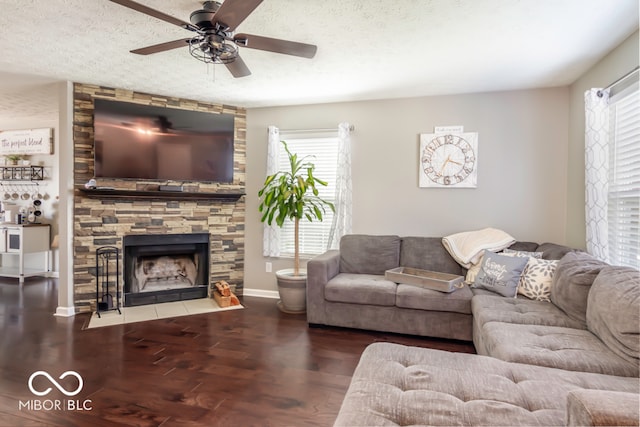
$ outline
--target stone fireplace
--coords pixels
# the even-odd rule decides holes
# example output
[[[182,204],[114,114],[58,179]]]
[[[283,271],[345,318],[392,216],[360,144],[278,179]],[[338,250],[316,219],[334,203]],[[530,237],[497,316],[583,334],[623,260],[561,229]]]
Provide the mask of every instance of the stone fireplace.
[[[122,266],[118,280],[124,292],[139,295],[130,297],[134,304],[145,304],[153,298],[160,302],[179,294],[179,298],[194,298],[206,295],[206,284],[224,280],[234,287],[238,296],[243,294],[245,202],[244,197],[246,169],[246,110],[236,107],[77,83],[74,87],[74,234],[73,239],[74,285],[74,304],[78,313],[96,310],[96,250],[103,246],[114,246],[119,248]],[[232,183],[155,181],[98,179],[97,185],[109,189],[91,194],[84,191],[84,184],[94,176],[94,146],[93,111],[95,98],[99,98],[234,115],[234,171]],[[163,253],[155,251],[154,245],[138,244],[136,264],[125,259],[125,241],[140,239],[144,236],[163,237],[180,240],[179,245]],[[171,194],[158,191],[161,185],[182,187],[182,192]],[[184,236],[207,236],[207,242],[184,242]],[[115,275],[108,280],[113,283],[116,279]],[[133,287],[124,290],[128,282]]]
[[[127,235],[123,237],[124,279],[123,287],[124,297],[124,306],[132,306],[207,297],[207,292],[209,272],[209,233],[190,233],[186,234],[154,235],[156,234]]]

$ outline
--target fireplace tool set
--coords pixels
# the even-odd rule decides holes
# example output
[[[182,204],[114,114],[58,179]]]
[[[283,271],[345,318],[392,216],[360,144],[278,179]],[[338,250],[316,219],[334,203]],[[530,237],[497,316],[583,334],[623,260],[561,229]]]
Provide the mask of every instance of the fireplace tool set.
[[[119,257],[119,248],[111,246],[106,246],[96,249],[96,314],[100,317],[101,312],[116,310],[121,314],[121,293],[119,279],[120,274]],[[111,268],[115,263],[115,277]]]

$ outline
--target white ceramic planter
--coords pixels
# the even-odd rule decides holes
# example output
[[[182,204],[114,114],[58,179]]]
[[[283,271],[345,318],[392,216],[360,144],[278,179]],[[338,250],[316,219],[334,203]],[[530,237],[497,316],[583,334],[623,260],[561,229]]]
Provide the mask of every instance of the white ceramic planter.
[[[278,290],[281,298],[278,302],[278,308],[283,312],[291,314],[298,314],[306,312],[306,269],[300,269],[299,276],[293,276],[293,269],[285,269],[275,272],[278,285]]]

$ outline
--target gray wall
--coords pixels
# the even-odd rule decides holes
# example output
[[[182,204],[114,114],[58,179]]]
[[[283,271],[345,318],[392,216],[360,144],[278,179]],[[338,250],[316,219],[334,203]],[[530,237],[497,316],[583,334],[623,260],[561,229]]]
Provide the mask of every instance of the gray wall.
[[[585,180],[584,167],[584,130],[585,126],[584,103],[584,92],[589,89],[605,87],[630,71],[639,64],[639,34],[637,31],[606,56],[574,83],[570,86],[570,128],[567,191],[567,244],[576,247],[585,247],[585,197],[584,184]]]
[[[273,262],[274,270],[291,266],[291,260],[266,259],[262,257],[262,225],[259,221],[257,192],[265,178],[267,126],[272,124],[284,129],[324,128],[335,127],[342,121],[348,121],[356,127],[352,135],[353,157],[353,232],[358,233],[438,236],[490,226],[503,229],[519,240],[565,243],[567,206],[567,176],[569,121],[569,88],[560,88],[344,103],[250,109],[247,113],[247,196],[245,272],[245,289],[276,290],[274,274],[265,273],[265,261]],[[465,130],[479,132],[478,155],[478,189],[427,189],[418,187],[419,133],[432,133],[434,126],[463,125]]]

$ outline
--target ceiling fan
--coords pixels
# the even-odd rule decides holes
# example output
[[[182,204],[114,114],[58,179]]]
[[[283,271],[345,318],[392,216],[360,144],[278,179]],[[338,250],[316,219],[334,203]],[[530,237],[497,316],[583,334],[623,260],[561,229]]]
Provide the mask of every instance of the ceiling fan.
[[[246,19],[263,0],[226,0],[222,4],[216,1],[204,1],[202,9],[191,12],[189,23],[131,0],[110,0],[110,1],[183,28],[196,33],[193,37],[158,44],[130,51],[136,54],[147,55],[187,46],[192,56],[206,63],[219,64],[224,64],[234,77],[243,77],[252,74],[238,53],[238,46],[277,53],[309,58],[313,58],[318,46],[308,44],[248,34],[234,34],[236,27]]]

